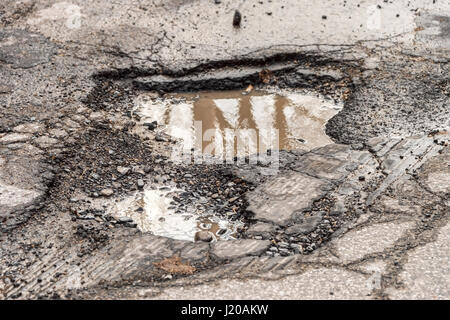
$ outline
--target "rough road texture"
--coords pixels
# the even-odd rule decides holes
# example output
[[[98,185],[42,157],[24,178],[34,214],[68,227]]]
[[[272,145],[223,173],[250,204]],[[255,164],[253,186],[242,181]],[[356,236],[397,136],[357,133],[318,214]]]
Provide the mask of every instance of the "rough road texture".
[[[450,299],[449,234],[450,151],[449,146],[449,87],[450,6],[443,1],[373,1],[374,9],[362,1],[313,3],[299,0],[267,1],[151,1],[73,1],[33,0],[19,1],[5,0],[0,7],[0,298],[177,298],[380,299]],[[250,165],[191,167],[173,165],[168,159],[173,141],[142,128],[130,112],[137,94],[148,90],[158,97],[169,91],[244,89],[249,85],[311,90],[344,103],[344,109],[327,123],[327,132],[336,143],[311,151],[280,152],[280,173],[275,176],[261,176],[259,167]],[[93,207],[95,200],[107,202],[138,189],[139,178],[147,184],[176,183],[194,189],[193,202],[205,197],[207,207],[220,213],[232,211],[246,223],[238,240],[213,243],[179,241],[140,232],[129,222],[120,221]],[[234,10],[242,12],[241,28],[232,27]],[[169,265],[173,256],[180,256],[182,265]],[[260,76],[263,69],[272,76],[267,82]]]

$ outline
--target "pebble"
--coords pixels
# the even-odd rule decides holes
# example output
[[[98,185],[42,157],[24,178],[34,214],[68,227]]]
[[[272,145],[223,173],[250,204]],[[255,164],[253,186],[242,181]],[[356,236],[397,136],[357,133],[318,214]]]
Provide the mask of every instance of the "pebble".
[[[156,129],[157,127],[157,121],[154,121],[149,123],[147,122],[143,124],[147,129],[152,131]]]
[[[108,197],[114,194],[114,190],[110,188],[106,188],[108,189],[104,189],[100,191],[100,193],[103,197],[104,196]]]
[[[213,240],[213,236],[211,232],[207,231],[200,231],[195,234],[195,241],[211,242]]]
[[[125,224],[126,227],[135,228],[137,227],[137,223],[133,222],[129,222]]]
[[[95,180],[96,180],[100,179],[100,176],[96,173],[94,173],[90,176]]]
[[[137,182],[138,189],[139,188],[143,189],[141,188],[143,188],[145,184],[143,180],[142,179],[138,179]]]
[[[156,141],[159,142],[165,142],[167,141],[164,137],[160,135],[156,135],[155,138]]]
[[[125,216],[122,216],[120,217],[116,220],[120,223],[129,223],[133,222],[133,219],[129,217]]]
[[[126,175],[131,169],[129,167],[125,167],[119,166],[118,165],[117,170],[121,175]]]
[[[288,248],[289,246],[289,244],[285,242],[281,242],[278,244],[280,247],[281,248]]]

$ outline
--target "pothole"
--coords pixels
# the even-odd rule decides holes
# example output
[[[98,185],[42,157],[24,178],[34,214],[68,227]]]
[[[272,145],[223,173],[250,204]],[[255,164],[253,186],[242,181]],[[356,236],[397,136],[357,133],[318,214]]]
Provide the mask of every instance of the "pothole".
[[[333,102],[312,93],[306,93],[284,90],[275,90],[215,91],[209,91],[192,93],[168,94],[163,97],[155,98],[147,94],[140,95],[136,100],[136,107],[134,111],[139,117],[142,124],[153,130],[167,134],[181,142],[183,149],[199,151],[205,155],[222,156],[226,159],[230,157],[239,157],[259,153],[263,153],[269,150],[309,150],[329,144],[334,142],[325,134],[325,124],[343,108],[342,104]]]
[[[269,150],[309,150],[333,143],[325,132],[326,122],[342,109],[342,105],[311,92],[275,89],[255,90],[251,86],[246,90],[220,91],[204,91],[192,93],[172,93],[160,96],[150,93],[143,93],[137,97],[133,115],[140,121],[140,127],[148,129],[143,131],[154,135],[168,135],[178,142],[173,148],[181,147],[186,153],[199,152],[201,156],[210,155],[223,160],[230,157],[234,160],[261,154],[267,154]],[[215,193],[210,191],[206,192],[212,187],[202,184],[201,188],[197,190],[194,185],[185,185],[181,187],[173,182],[182,178],[174,176],[166,187],[158,185],[135,192],[130,196],[117,202],[109,209],[111,214],[118,218],[130,218],[141,231],[180,240],[194,241],[198,240],[211,241],[239,238],[240,231],[245,230],[245,221],[235,218],[233,196],[225,196],[227,189]],[[189,171],[200,166],[185,163],[184,169]],[[192,179],[189,183],[195,183],[198,173],[193,172]],[[188,195],[189,199],[183,199],[183,194]],[[226,162],[219,162],[220,166]]]

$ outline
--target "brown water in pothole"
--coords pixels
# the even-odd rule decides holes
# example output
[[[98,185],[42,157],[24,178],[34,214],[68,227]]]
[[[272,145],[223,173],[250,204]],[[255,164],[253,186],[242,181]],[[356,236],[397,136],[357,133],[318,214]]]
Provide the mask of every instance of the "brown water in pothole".
[[[250,150],[257,152],[264,152],[268,149],[288,150],[297,149],[308,150],[328,144],[333,142],[325,133],[325,126],[327,121],[339,112],[342,106],[313,95],[288,91],[278,90],[271,92],[254,90],[250,92],[240,91],[220,91],[174,94],[170,94],[158,99],[148,99],[145,94],[138,97],[136,111],[140,113],[143,122],[157,121],[158,125],[163,125],[163,131],[175,138],[182,140],[187,149],[194,147],[201,148],[202,152],[212,154],[223,153],[228,148],[233,151],[233,156],[240,155],[238,145],[238,139],[245,144],[247,149],[240,150],[246,152]],[[196,125],[196,121],[201,121],[201,129]]]

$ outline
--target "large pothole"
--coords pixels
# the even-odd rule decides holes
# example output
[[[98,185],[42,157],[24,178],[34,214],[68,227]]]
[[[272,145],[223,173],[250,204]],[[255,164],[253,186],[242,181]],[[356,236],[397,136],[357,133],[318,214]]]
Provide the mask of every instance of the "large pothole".
[[[102,85],[87,97],[86,103],[101,109],[114,109],[129,117],[131,125],[126,128],[129,133],[139,136],[142,142],[151,146],[153,160],[143,159],[149,169],[142,173],[142,179],[128,192],[115,193],[104,202],[105,212],[127,225],[136,226],[140,231],[179,240],[194,241],[198,240],[213,241],[250,237],[247,231],[252,223],[252,212],[248,211],[247,194],[260,184],[286,169],[286,158],[290,161],[304,153],[334,143],[325,131],[327,122],[342,110],[346,79],[343,75],[337,75],[324,67],[317,67],[322,71],[314,72],[294,67],[291,63],[278,67],[273,65],[271,70],[253,66],[227,73],[224,79],[220,78],[220,71],[213,69],[204,74],[198,71],[179,77],[150,75],[140,72],[129,74],[103,74],[98,77],[114,79],[115,86],[105,91]],[[110,185],[118,185],[118,181],[112,181]],[[140,172],[132,167],[132,173]]]

